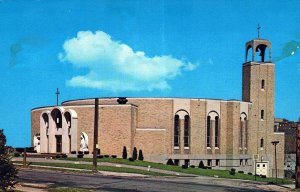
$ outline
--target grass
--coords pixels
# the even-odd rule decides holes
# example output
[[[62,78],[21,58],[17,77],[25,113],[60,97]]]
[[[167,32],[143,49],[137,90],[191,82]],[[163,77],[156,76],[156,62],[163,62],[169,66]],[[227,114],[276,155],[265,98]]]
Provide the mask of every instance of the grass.
[[[150,171],[136,169],[123,167],[104,166],[99,166],[98,165],[97,170],[102,171],[116,172],[125,173],[130,173],[146,175],[159,176],[170,176],[170,174],[159,173]],[[93,168],[93,166],[88,164],[82,164],[64,163],[58,163],[52,162],[54,163],[40,162],[30,162],[30,165],[37,165],[55,167],[68,168],[72,168],[86,170],[92,170]],[[22,163],[20,162],[15,162],[18,163]]]
[[[235,175],[230,175],[228,170],[224,170],[204,169],[194,168],[182,169],[182,168],[178,166],[174,166],[158,163],[149,162],[145,161],[129,161],[128,159],[114,158],[98,158],[97,161],[100,162],[105,162],[129,165],[147,167],[150,165],[152,169],[153,168],[161,169],[166,170],[184,173],[197,175],[214,177],[216,175],[221,178],[238,179],[246,180],[250,180],[254,181],[255,180],[255,176],[242,173],[237,173],[237,171]],[[67,158],[61,158],[61,160],[79,161],[92,162],[92,158],[81,158],[69,157]],[[266,178],[262,178],[258,176],[257,175],[256,180],[257,181],[275,183],[276,179],[270,177]],[[291,180],[279,178],[277,180],[279,184],[291,184],[294,182]]]

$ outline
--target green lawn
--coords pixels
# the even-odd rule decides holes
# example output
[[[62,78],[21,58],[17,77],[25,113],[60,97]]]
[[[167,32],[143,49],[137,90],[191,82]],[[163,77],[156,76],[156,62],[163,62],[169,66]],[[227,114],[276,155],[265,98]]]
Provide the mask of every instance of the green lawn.
[[[170,176],[170,174],[166,174],[149,171],[142,170],[130,168],[121,167],[105,166],[99,166],[98,165],[97,170],[102,171],[116,172],[125,173],[133,173],[145,175],[160,176]],[[53,162],[50,163],[46,162],[30,162],[30,165],[34,165],[49,166],[54,167],[73,168],[87,170],[92,170],[93,168],[93,166],[88,164],[82,164],[64,163],[57,163]],[[18,163],[23,163],[21,162],[15,162]]]
[[[212,177],[216,175],[219,177],[224,178],[238,179],[249,180],[255,180],[255,177],[252,175],[244,174],[235,172],[237,173],[234,176],[229,174],[229,171],[225,170],[204,169],[194,168],[182,169],[181,167],[177,166],[165,165],[165,164],[149,162],[145,161],[129,161],[128,159],[114,158],[98,158],[97,161],[100,162],[106,162],[122,164],[138,166],[147,167],[148,167],[149,164],[152,168],[167,170],[184,173],[193,174],[204,176],[210,176]],[[67,158],[61,158],[61,160],[79,161],[92,162],[92,158],[77,158],[69,157]],[[258,181],[268,182],[272,182],[275,183],[275,178],[262,178],[257,176],[256,179]],[[290,184],[294,182],[291,180],[278,178],[278,183],[285,184]]]

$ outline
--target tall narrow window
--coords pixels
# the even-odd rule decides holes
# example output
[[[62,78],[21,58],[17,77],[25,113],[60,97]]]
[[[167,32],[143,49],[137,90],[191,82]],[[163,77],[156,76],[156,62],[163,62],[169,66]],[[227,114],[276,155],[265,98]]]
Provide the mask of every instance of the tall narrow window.
[[[260,147],[263,148],[264,146],[264,140],[265,139],[261,138],[260,143]]]
[[[174,147],[179,147],[179,115],[175,115],[174,124]]]
[[[239,141],[240,145],[240,148],[244,147],[243,146],[243,127],[244,121],[243,123],[241,116],[240,119],[240,143]]]
[[[248,148],[248,129],[247,125],[248,127],[247,123],[247,119],[245,116],[244,120],[245,126],[245,134],[244,132],[245,136],[245,148]]]
[[[188,115],[185,115],[184,122],[184,147],[189,147],[189,135],[190,123],[190,119]]]
[[[265,89],[265,80],[262,80],[261,83],[261,89]]]
[[[261,120],[264,120],[264,110],[261,110]]]
[[[215,147],[219,147],[219,118],[217,115],[215,118]]]
[[[207,147],[211,147],[211,143],[210,138],[211,140],[210,136],[211,134],[210,125],[211,127],[211,123],[210,120],[211,122],[211,118],[209,115],[207,118]]]

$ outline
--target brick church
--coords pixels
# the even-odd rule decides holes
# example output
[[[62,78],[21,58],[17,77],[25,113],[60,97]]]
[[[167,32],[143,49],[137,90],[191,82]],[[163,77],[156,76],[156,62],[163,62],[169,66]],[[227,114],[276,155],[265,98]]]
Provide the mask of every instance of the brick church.
[[[284,173],[284,133],[274,133],[274,66],[271,55],[272,51],[271,42],[263,39],[257,38],[246,43],[245,48],[246,54],[242,69],[242,101],[234,100],[190,98],[126,98],[124,103],[116,98],[99,98],[99,127],[98,146],[103,154],[122,156],[123,147],[126,146],[129,155],[135,147],[143,152],[145,160],[155,162],[166,163],[170,158],[176,164],[199,165],[200,161],[213,169],[229,169],[234,168],[245,171],[275,177],[275,170],[274,145],[270,142],[278,140],[277,151],[277,161],[278,175],[282,177]],[[80,151],[93,151],[93,142],[95,99],[83,99],[63,102],[61,106],[33,108],[31,113],[32,123],[32,136],[33,144],[39,153],[74,153]]]

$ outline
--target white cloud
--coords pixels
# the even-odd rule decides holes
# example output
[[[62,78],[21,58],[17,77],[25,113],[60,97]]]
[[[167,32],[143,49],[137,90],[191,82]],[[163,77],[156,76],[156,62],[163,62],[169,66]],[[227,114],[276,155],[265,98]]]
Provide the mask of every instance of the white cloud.
[[[87,68],[90,72],[83,76],[76,76],[67,81],[68,85],[76,87],[84,87],[111,90],[114,91],[133,91],[150,90],[158,89],[163,90],[170,89],[170,86],[167,81],[174,78],[179,75],[184,71],[191,71],[195,69],[197,65],[174,58],[171,56],[162,56],[148,57],[143,51],[135,51],[127,45],[117,41],[112,40],[110,36],[104,32],[100,31],[93,32],[89,31],[80,31],[75,38],[66,40],[63,46],[64,51],[58,55],[61,62],[70,62],[74,67],[81,68]]]

